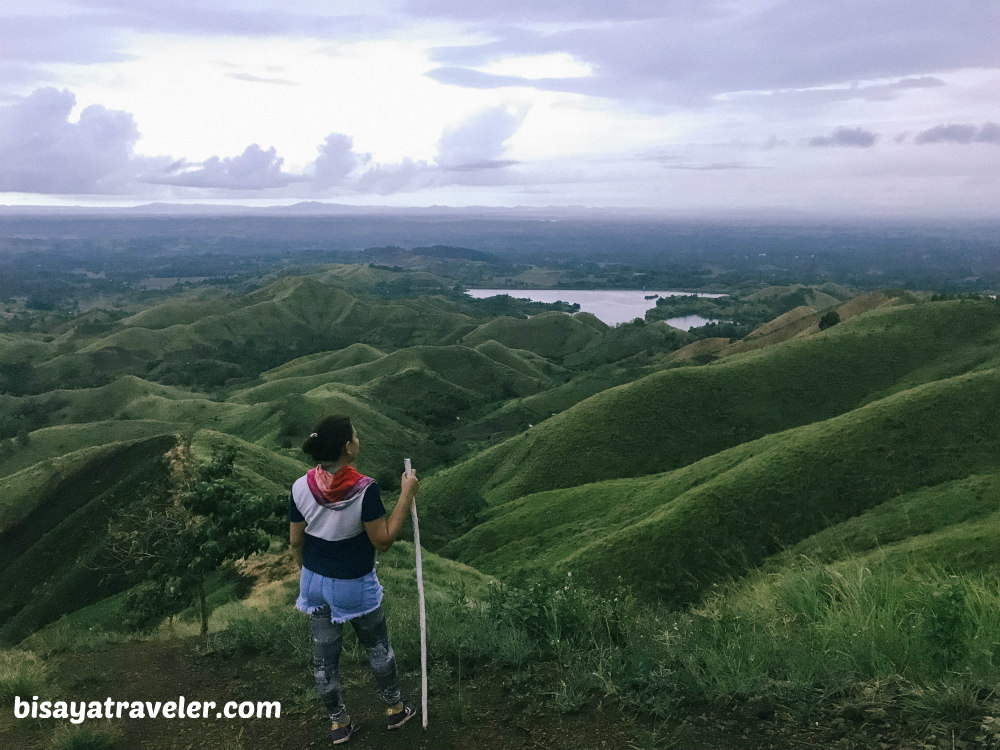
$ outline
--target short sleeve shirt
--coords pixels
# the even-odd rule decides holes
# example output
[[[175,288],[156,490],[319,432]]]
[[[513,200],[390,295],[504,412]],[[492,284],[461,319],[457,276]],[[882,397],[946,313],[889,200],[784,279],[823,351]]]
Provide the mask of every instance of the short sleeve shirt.
[[[306,522],[303,555],[303,567],[328,578],[353,579],[362,577],[373,571],[375,564],[375,549],[367,535],[364,524],[381,518],[386,514],[378,483],[369,484],[361,498],[331,506],[317,504],[303,476],[292,487],[289,504],[289,522]]]

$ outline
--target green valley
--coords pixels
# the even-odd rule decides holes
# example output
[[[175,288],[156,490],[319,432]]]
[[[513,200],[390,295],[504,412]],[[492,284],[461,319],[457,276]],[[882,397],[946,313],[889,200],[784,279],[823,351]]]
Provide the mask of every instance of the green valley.
[[[400,220],[403,231],[378,248],[318,246],[325,234],[284,241],[276,230],[272,254],[242,249],[237,235],[206,235],[204,253],[158,252],[137,259],[134,274],[112,241],[71,261],[87,274],[58,271],[94,227],[60,223],[63,245],[7,238],[4,258],[12,272],[0,289],[0,687],[4,708],[23,695],[103,697],[120,685],[161,695],[202,688],[283,702],[281,722],[194,722],[177,735],[169,722],[0,721],[3,747],[291,747],[326,742],[320,706],[312,693],[308,625],[293,606],[298,584],[285,530],[289,485],[309,467],[300,446],[318,419],[333,412],[351,415],[363,447],[356,467],[377,479],[387,500],[398,493],[404,455],[416,466],[430,634],[430,728],[400,734],[407,747],[590,748],[596,735],[619,747],[1000,747],[1000,421],[1000,305],[989,262],[978,265],[975,284],[944,263],[914,271],[888,251],[874,260],[832,250],[826,237],[808,263],[783,244],[763,263],[718,239],[707,242],[704,261],[687,251],[658,255],[650,227],[640,226],[627,256],[615,260],[605,246],[614,228],[573,225],[560,252],[543,246],[552,228],[518,224],[525,243],[506,252],[488,222],[467,230]],[[152,583],[120,541],[148,531],[175,493],[179,445],[193,475],[230,455],[238,490],[267,506],[268,549],[221,565],[206,578],[209,635],[199,636],[199,604],[187,595],[151,607],[140,591]],[[378,559],[391,631],[407,690],[420,691],[413,544],[402,541]],[[545,304],[517,298],[516,286],[636,288],[650,280],[680,294],[651,301],[646,317],[612,327],[568,301]],[[344,669],[355,693],[367,690],[364,649],[348,638]],[[492,282],[510,286],[511,296],[476,301],[462,291]],[[697,314],[720,322],[684,331],[662,321]],[[132,663],[163,678],[152,689],[121,666]],[[874,262],[896,283],[875,284],[864,270]],[[372,729],[363,746],[398,748]],[[980,235],[955,257],[986,252]]]

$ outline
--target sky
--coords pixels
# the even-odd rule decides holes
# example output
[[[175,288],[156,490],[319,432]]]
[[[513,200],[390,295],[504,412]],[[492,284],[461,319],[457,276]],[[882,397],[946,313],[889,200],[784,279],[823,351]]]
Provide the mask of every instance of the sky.
[[[304,201],[393,206],[592,206],[676,212],[785,211],[864,216],[1000,216],[1000,2],[983,0],[469,0],[4,0],[0,7],[0,205],[134,205],[155,202],[279,205]]]

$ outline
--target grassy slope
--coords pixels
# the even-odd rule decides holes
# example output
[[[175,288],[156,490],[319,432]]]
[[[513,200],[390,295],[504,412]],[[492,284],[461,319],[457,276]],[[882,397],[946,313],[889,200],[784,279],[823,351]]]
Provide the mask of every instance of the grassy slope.
[[[114,509],[134,500],[145,482],[163,481],[159,457],[176,443],[171,434],[122,445],[112,452],[103,452],[67,475],[40,488],[34,512],[23,521],[8,528],[0,538],[0,587],[5,593],[1,616],[0,641],[16,641],[62,614],[98,600],[114,592],[114,585],[97,563],[105,552],[107,520]]]
[[[996,361],[1000,311],[995,305],[963,301],[879,309],[817,334],[704,366],[669,369],[597,394],[525,432],[439,474],[427,481],[428,510],[437,520],[441,533],[428,541],[439,543],[460,530],[449,519],[448,508],[479,492],[489,503],[499,503],[535,492],[619,477],[640,476],[677,468],[761,436],[846,413],[881,394],[939,376],[985,366]]]
[[[528,319],[498,318],[483,324],[462,336],[461,342],[471,346],[493,340],[512,348],[526,349],[542,356],[557,360],[581,350],[601,338],[602,331],[594,327],[590,319],[558,312],[546,312]]]
[[[678,470],[653,477],[615,480],[529,496],[492,509],[490,519],[445,547],[446,552],[490,572],[509,572],[531,567],[581,571],[604,585],[611,585],[620,574],[646,592],[670,600],[689,600],[708,585],[741,575],[776,552],[901,495],[1000,468],[1000,424],[981,417],[1000,406],[1000,369],[991,369],[915,387],[837,417],[779,433],[724,451]],[[984,537],[985,550],[996,544],[996,533]]]
[[[160,457],[175,444],[175,430],[163,431],[156,437],[100,445],[105,435],[100,424],[75,426],[77,437],[96,443],[52,461],[48,460],[5,478],[1,486],[12,492],[4,501],[4,523],[0,537],[4,549],[0,556],[0,587],[6,592],[0,638],[16,638],[53,618],[114,592],[115,583],[107,581],[107,571],[97,564],[105,552],[105,534],[109,515],[123,504],[142,500],[145,484],[155,485],[164,481]],[[203,463],[225,448],[235,448],[242,482],[247,491],[274,501],[276,514],[284,511],[288,486],[307,469],[305,464],[222,433],[202,429],[193,433],[193,453]],[[41,433],[66,429],[52,428]]]
[[[373,347],[363,344],[353,344],[343,349],[331,352],[322,352],[297,358],[261,374],[261,379],[267,381],[324,374],[342,368],[375,361],[385,356],[385,353]]]
[[[110,374],[144,374],[151,365],[165,359],[202,358],[220,349],[227,358],[245,361],[250,354],[265,353],[270,361],[286,353],[289,360],[306,351],[339,349],[360,342],[377,347],[452,343],[478,323],[446,298],[430,296],[404,300],[378,300],[344,288],[338,275],[322,274],[317,277],[287,277],[241,297],[166,300],[113,325],[103,335],[76,335],[75,329],[67,329],[59,339],[58,355],[44,357],[44,345],[19,342],[22,359],[29,356],[36,360],[39,375],[55,383]],[[325,284],[321,279],[335,279]]]

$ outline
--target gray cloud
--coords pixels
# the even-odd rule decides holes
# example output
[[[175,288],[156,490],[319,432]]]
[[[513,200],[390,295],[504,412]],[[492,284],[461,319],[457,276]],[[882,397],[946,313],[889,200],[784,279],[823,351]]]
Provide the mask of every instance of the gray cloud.
[[[859,128],[838,128],[828,136],[818,136],[810,139],[809,145],[813,147],[855,147],[868,148],[873,146],[878,140],[878,134]]]
[[[249,190],[261,190],[286,186],[303,178],[282,172],[283,159],[277,156],[276,151],[273,147],[265,151],[257,144],[251,144],[240,156],[221,158],[214,156],[204,162],[196,169],[190,169],[186,162],[179,163],[183,168],[170,175],[166,175],[151,181],[160,184],[166,184],[186,187]]]
[[[298,85],[294,81],[286,79],[270,77],[263,77],[245,73],[229,73],[226,77],[253,83],[261,83],[275,85],[280,85],[293,86]]]
[[[507,166],[512,162],[499,160],[506,148],[507,142],[520,126],[527,114],[527,110],[511,111],[501,106],[485,110],[471,117],[459,125],[444,132],[440,138],[436,160],[439,166],[446,169],[461,170],[492,168]]]
[[[386,15],[373,12],[363,15],[337,12],[333,4],[313,3],[289,3],[277,0],[248,3],[237,0],[213,0],[210,4],[200,0],[146,0],[142,3],[131,0],[75,0],[80,18],[105,20],[118,26],[140,31],[205,34],[234,34],[252,36],[266,36],[302,32],[339,38],[363,36],[386,31],[399,23]]]
[[[896,88],[872,86],[864,95],[873,98],[897,96],[902,87],[935,85],[931,73],[965,67],[1000,67],[1000,12],[992,2],[969,2],[960,14],[935,0],[886,0],[877,4],[861,0],[784,1],[717,4],[706,10],[687,4],[660,4],[671,11],[633,21],[628,12],[607,14],[625,21],[596,23],[574,15],[575,3],[557,3],[566,24],[563,31],[549,33],[529,27],[531,20],[545,20],[554,6],[542,3],[548,10],[521,17],[522,26],[481,23],[494,39],[484,44],[437,49],[434,57],[442,66],[431,74],[438,80],[477,87],[523,85],[668,105],[709,104],[714,95],[727,92],[799,89],[840,84],[850,81],[903,78]],[[475,68],[505,56],[543,54],[563,51],[589,63],[596,74],[588,79],[515,80],[476,74]],[[465,16],[451,0],[426,0],[417,6]],[[640,4],[648,12],[654,5]]]
[[[1000,144],[1000,124],[988,122],[979,127],[971,124],[949,124],[937,126],[919,133],[914,141],[919,144],[952,143],[962,144],[981,143]]]
[[[71,193],[97,193],[120,189],[130,178],[132,149],[139,134],[132,116],[126,112],[108,110],[96,104],[82,110],[78,122],[70,122],[69,117],[76,100],[70,91],[45,88],[37,90],[29,96],[0,108],[0,190],[62,194]]]
[[[118,51],[124,44],[123,34],[104,17],[90,13],[51,16],[5,15],[0,11],[3,27],[4,60],[28,62],[85,63],[110,62],[129,59],[130,55]]]
[[[29,89],[58,80],[45,66],[52,63],[81,64],[99,64],[131,59],[137,55],[130,54],[134,40],[129,32],[259,37],[293,34],[342,41],[353,41],[386,35],[399,28],[404,19],[374,12],[364,15],[346,15],[323,3],[303,4],[264,0],[250,4],[236,0],[141,0],[64,0],[57,12],[47,11],[44,3],[39,3],[37,12],[11,11],[0,4],[0,27],[3,39],[3,54],[0,63],[0,90],[21,84]]]
[[[436,186],[438,182],[436,169],[424,161],[416,161],[408,158],[399,163],[387,165],[383,164],[377,164],[364,172],[356,182],[357,189],[364,193],[374,193],[382,195]]]
[[[519,0],[491,3],[477,3],[466,0],[409,0],[404,6],[405,11],[414,16],[458,19],[475,22],[492,21],[515,22],[519,21],[548,22],[627,20],[643,20],[652,18],[713,15],[728,4],[723,0],[674,0],[669,3],[658,0],[618,0],[612,3],[605,0]]]
[[[323,144],[319,148],[320,154],[315,163],[314,183],[321,188],[344,185],[348,183],[348,178],[360,167],[371,161],[371,153],[359,154],[353,150],[353,139],[343,134],[333,133],[328,135]]]

